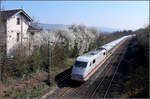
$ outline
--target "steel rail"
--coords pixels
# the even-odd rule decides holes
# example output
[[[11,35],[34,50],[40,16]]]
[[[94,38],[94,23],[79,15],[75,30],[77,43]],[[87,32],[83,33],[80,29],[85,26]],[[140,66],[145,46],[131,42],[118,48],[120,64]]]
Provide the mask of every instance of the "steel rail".
[[[68,87],[62,91],[56,98],[57,99],[61,98],[67,91],[71,89],[71,87]]]
[[[72,89],[74,88],[69,87],[66,91],[64,88],[63,92],[62,92],[58,95],[56,99],[61,98],[62,98],[64,94],[68,92],[68,90]],[[71,97],[70,98],[77,94],[78,91],[79,93],[79,91],[83,86],[84,88],[85,83],[83,84],[79,87],[73,91],[72,95],[70,95]],[[106,66],[108,66],[109,63],[106,63],[108,64],[104,64],[106,65],[104,66],[105,68],[104,68],[103,69],[100,74],[101,74],[103,70],[106,68]],[[110,60],[109,62],[111,62]]]
[[[91,93],[90,95],[89,93],[89,98],[92,98],[95,94],[97,90],[102,84],[103,82],[106,78],[103,78],[94,89]],[[111,63],[112,63],[114,62],[118,59],[119,55],[118,57],[114,57],[115,59],[117,59],[112,62],[112,60],[108,65],[111,64],[105,73],[102,75],[104,76],[108,75],[110,72],[113,66]]]
[[[101,86],[104,80],[106,79],[104,77],[96,87],[93,92],[89,95],[90,98],[94,96],[98,88]],[[111,66],[107,72],[106,71],[104,75],[106,75],[106,74],[108,75],[109,73],[108,71],[110,71],[113,65],[111,65]],[[117,58],[115,58],[115,59],[119,58],[120,56],[117,57]],[[124,42],[122,44],[119,45],[121,46]],[[119,63],[121,62],[121,59]],[[116,60],[114,62],[115,62]],[[123,48],[122,48],[123,49]],[[120,50],[121,51],[121,50]],[[123,56],[123,55],[122,55]],[[107,73],[108,73],[108,74]]]
[[[107,64],[105,64],[103,70],[102,69],[98,75],[100,75],[102,72],[103,74],[103,71],[107,68],[105,67],[109,67],[108,66],[112,61],[110,60],[114,57],[115,59],[115,56],[110,57],[111,55],[116,53],[116,51],[118,48],[118,46],[119,48],[122,43],[121,43],[111,51],[113,52],[111,53],[110,53],[108,58],[105,60],[109,59],[109,63],[108,61]],[[76,89],[73,93],[70,98],[73,97],[78,94],[79,90],[83,87],[85,86],[82,86],[86,84],[83,84],[83,85]],[[112,66],[109,68],[110,71]],[[104,61],[102,65],[105,63],[105,62]],[[118,58],[118,57],[117,56],[117,58]],[[108,72],[108,69],[107,70]],[[106,73],[106,72],[105,71],[105,73]],[[102,76],[102,75],[101,74],[101,76]]]
[[[124,57],[125,53],[124,53],[121,58],[117,66],[117,69],[115,71],[113,76],[111,80],[105,93],[103,98],[105,99],[108,93],[112,83],[114,79],[120,65],[120,64]]]
[[[109,59],[109,62],[107,64],[106,63],[102,71],[101,71],[101,73],[99,73],[99,76],[100,74],[103,73],[104,70],[106,69],[107,66],[112,62],[110,59],[111,59],[116,56],[112,56],[114,53],[116,53],[116,50],[118,50],[119,47],[124,43],[124,41],[121,42],[119,43],[118,46],[115,47],[114,49],[112,49],[113,53],[110,53],[110,56],[106,60]],[[69,87],[64,89],[59,95],[57,95],[57,98],[55,99],[62,98],[65,93],[67,93],[70,90],[74,88]],[[73,91],[74,94],[71,95],[71,98],[74,96],[79,92],[80,89],[85,86],[85,83],[81,85],[82,85]],[[66,79],[67,77],[63,78]],[[103,65],[105,62],[102,64]],[[110,57],[111,55],[112,57]],[[111,68],[109,68],[111,70]],[[111,67],[112,67],[112,66]],[[69,76],[68,76],[69,77]],[[60,80],[61,81],[61,80]]]

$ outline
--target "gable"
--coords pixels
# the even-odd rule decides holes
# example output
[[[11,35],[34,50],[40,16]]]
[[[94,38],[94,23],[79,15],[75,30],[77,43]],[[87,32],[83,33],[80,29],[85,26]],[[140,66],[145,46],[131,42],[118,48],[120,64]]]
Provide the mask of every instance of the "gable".
[[[11,10],[1,11],[0,14],[2,19],[7,20],[16,15],[19,14],[23,16],[30,22],[33,20],[29,17],[31,16],[27,16],[29,15],[22,10],[23,9],[19,9],[17,10]]]

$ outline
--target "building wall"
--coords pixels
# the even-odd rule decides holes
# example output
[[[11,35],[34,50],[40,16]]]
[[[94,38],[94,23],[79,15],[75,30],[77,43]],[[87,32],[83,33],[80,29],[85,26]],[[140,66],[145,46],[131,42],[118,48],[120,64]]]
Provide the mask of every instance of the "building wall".
[[[2,51],[6,50],[6,22],[5,21],[1,19],[0,22],[0,51]]]
[[[27,32],[29,25],[29,21],[25,19],[22,15],[18,14],[19,15],[14,16],[7,20],[7,53],[8,55],[11,54],[11,51],[13,47],[15,47],[16,44],[21,43],[21,34],[22,36],[22,43],[26,43],[24,42],[28,41],[28,36]],[[20,24],[17,24],[17,18],[20,18]],[[17,41],[17,33],[19,33],[19,41]]]

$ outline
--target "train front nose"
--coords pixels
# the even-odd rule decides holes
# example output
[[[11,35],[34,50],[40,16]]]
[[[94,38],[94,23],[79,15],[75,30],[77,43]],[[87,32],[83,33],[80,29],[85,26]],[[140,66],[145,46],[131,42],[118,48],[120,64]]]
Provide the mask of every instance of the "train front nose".
[[[83,80],[83,76],[79,74],[72,74],[71,77],[73,80]]]
[[[83,81],[85,79],[83,77],[84,73],[84,69],[80,69],[76,68],[72,70],[71,79],[74,80],[79,81]]]
[[[82,81],[83,80],[84,73],[87,65],[87,62],[84,61],[81,61],[81,59],[76,60],[75,64],[72,70],[72,77],[71,78],[72,80]],[[80,61],[79,61],[80,60]]]

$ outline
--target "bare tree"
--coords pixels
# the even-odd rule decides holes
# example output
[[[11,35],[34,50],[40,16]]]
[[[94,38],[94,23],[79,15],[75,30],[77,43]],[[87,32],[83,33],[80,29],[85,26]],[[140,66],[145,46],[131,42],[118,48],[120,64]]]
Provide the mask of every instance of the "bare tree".
[[[32,19],[34,20],[31,22],[31,26],[33,26],[33,27],[38,29],[42,29],[43,28],[39,26],[40,21],[34,17]]]

